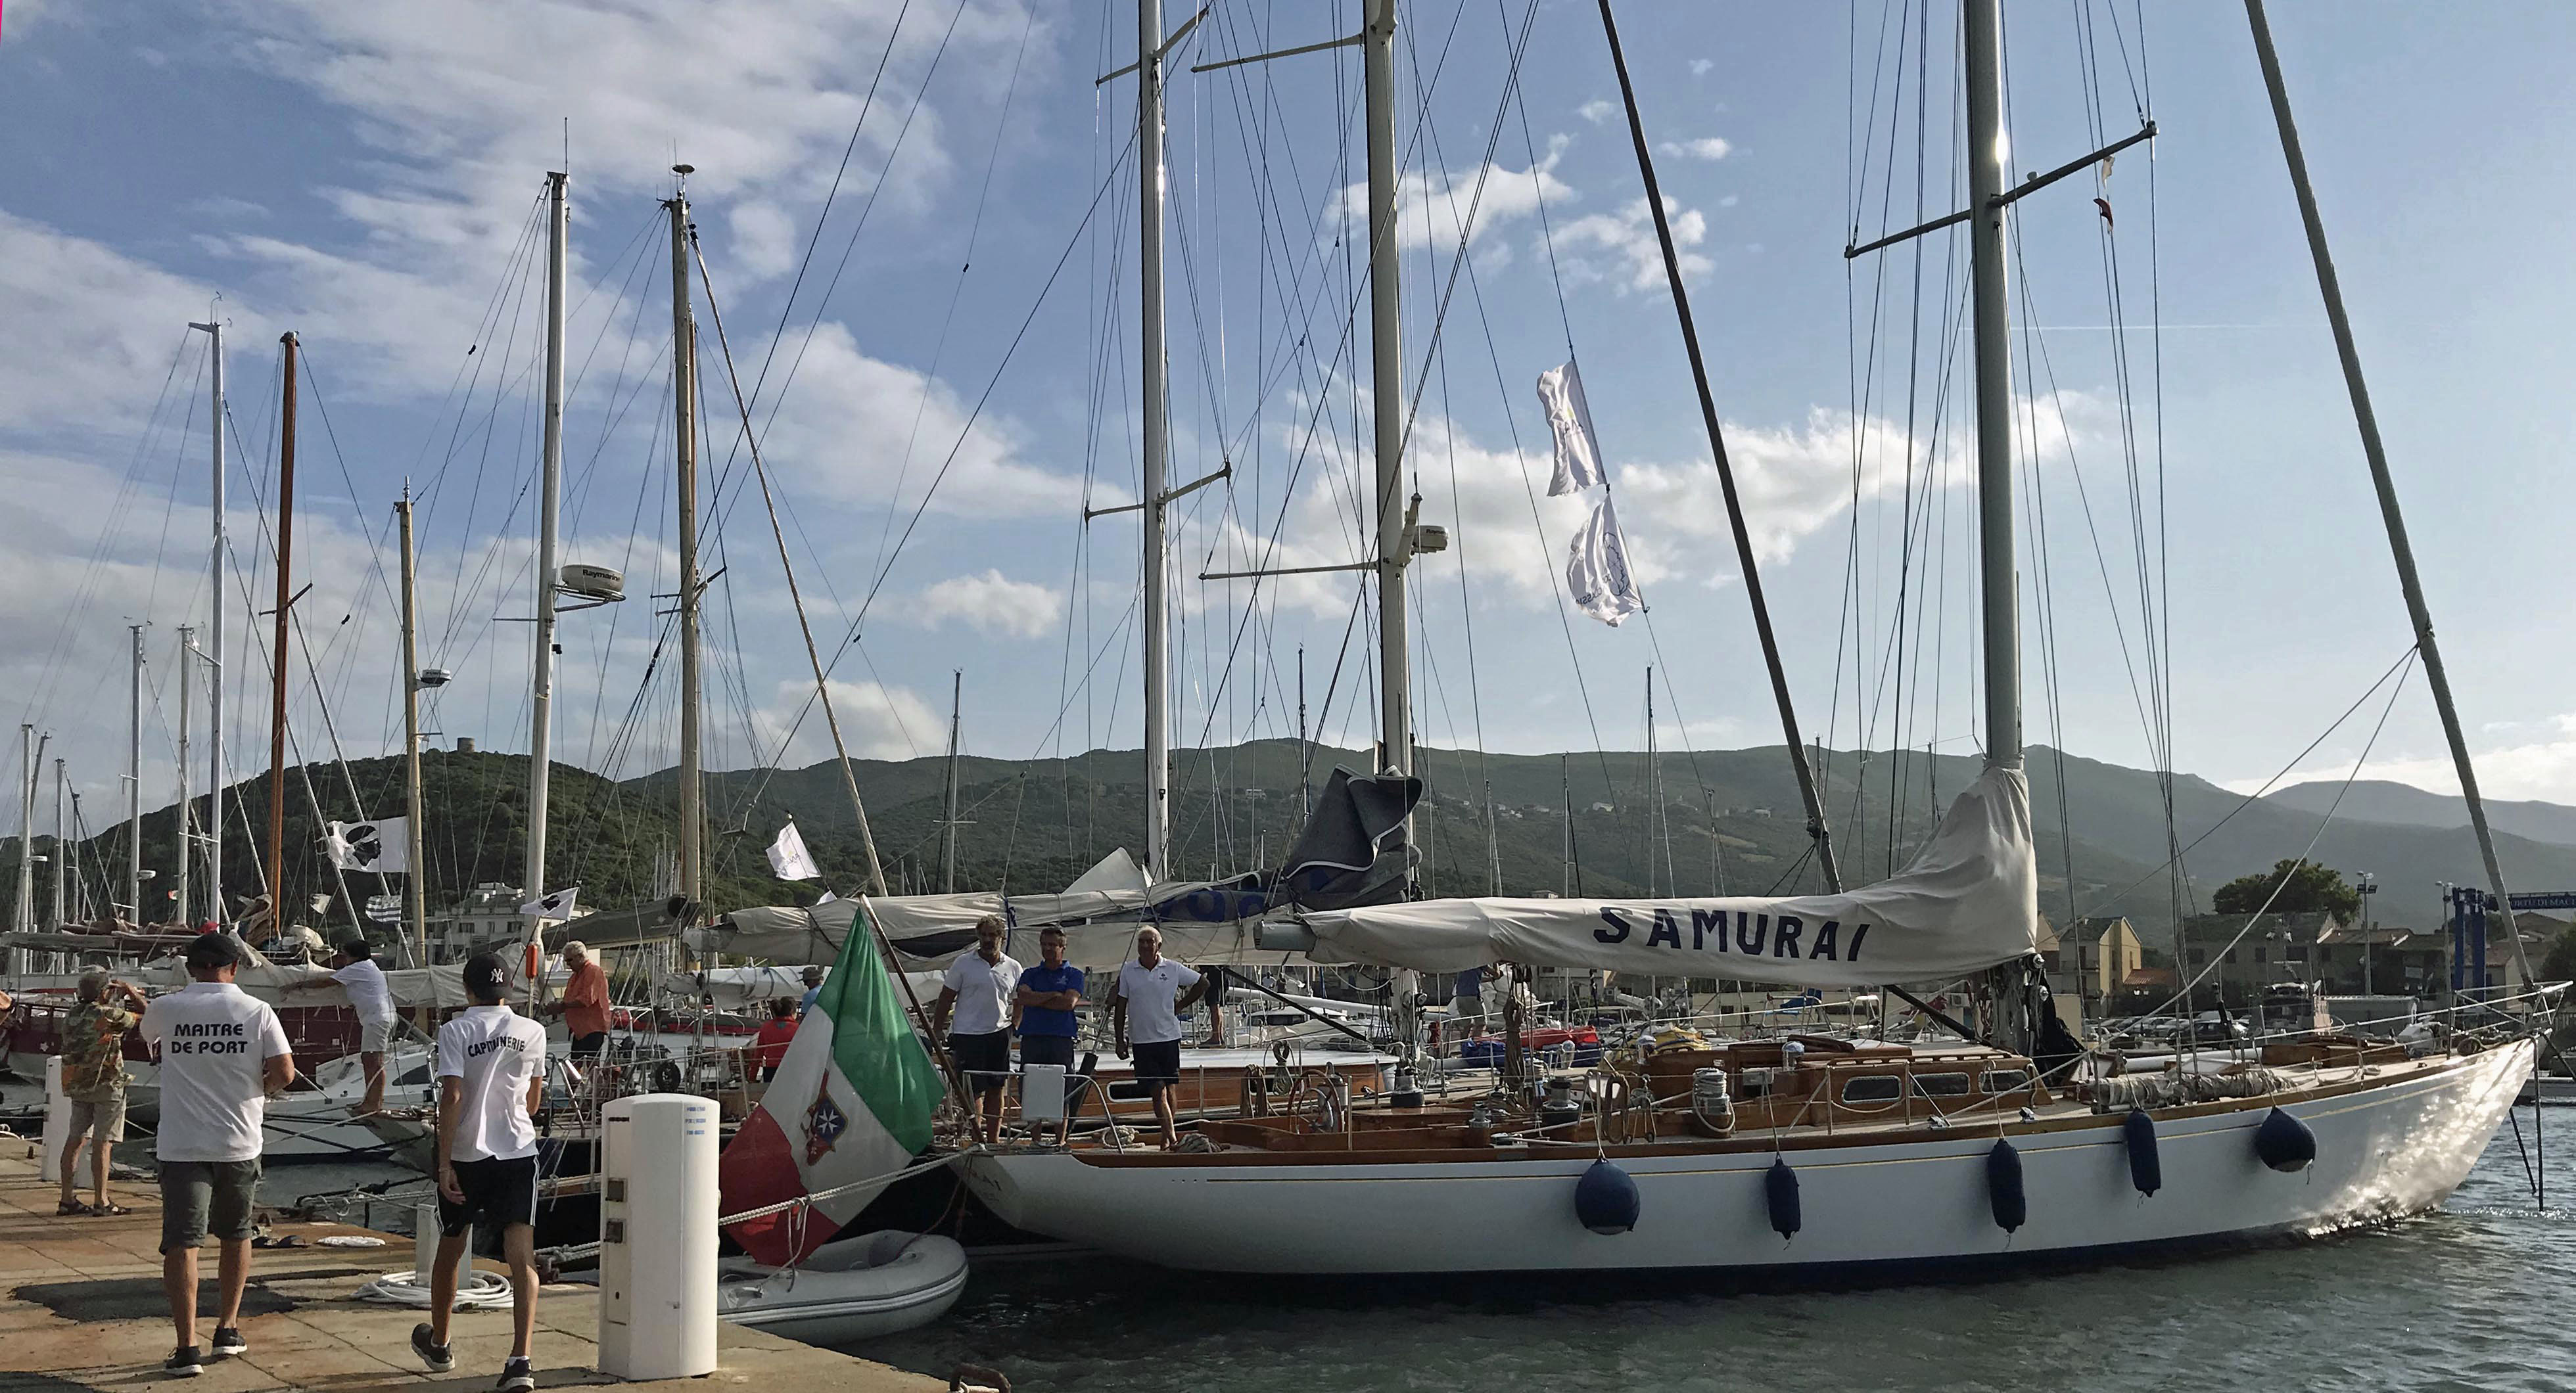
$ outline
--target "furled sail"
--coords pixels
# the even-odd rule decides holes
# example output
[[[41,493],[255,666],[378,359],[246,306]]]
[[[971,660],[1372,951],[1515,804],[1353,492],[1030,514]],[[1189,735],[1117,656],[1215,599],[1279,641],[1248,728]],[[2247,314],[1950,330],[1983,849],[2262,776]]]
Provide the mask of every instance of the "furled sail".
[[[1444,973],[1503,962],[1669,976],[1689,976],[1831,988],[1942,980],[1990,968],[2037,951],[2037,878],[2026,777],[2019,770],[1991,769],[1953,803],[1911,865],[1889,880],[1838,895],[1632,900],[1490,898],[1433,900],[1309,915],[1316,961],[1366,963]]]

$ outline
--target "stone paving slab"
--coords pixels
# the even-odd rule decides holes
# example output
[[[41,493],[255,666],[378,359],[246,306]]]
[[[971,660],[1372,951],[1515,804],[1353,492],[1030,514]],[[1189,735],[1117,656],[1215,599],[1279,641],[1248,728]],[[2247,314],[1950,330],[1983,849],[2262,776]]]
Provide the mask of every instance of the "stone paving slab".
[[[173,1341],[159,1289],[159,1198],[149,1184],[112,1184],[111,1197],[136,1211],[127,1217],[56,1217],[57,1187],[39,1180],[31,1147],[0,1140],[0,1393],[69,1393],[142,1389],[168,1384],[157,1367]],[[313,1247],[255,1250],[242,1330],[252,1349],[244,1357],[209,1361],[189,1393],[350,1392],[375,1388],[488,1389],[509,1349],[509,1311],[458,1312],[450,1328],[459,1363],[453,1373],[433,1376],[420,1370],[407,1345],[420,1310],[359,1301],[353,1293],[370,1275],[411,1269],[415,1255],[410,1239],[382,1234],[385,1246],[359,1250]],[[828,1387],[839,1393],[922,1393],[947,1387],[938,1380],[728,1324],[720,1327],[720,1369],[705,1379],[622,1385],[637,1389],[697,1390],[754,1383],[794,1389]],[[547,1286],[540,1295],[536,1359],[541,1389],[622,1383],[596,1371],[597,1292],[588,1285]],[[201,1254],[201,1336],[210,1335],[216,1251]],[[326,1222],[277,1224],[272,1232],[316,1237],[366,1231]]]

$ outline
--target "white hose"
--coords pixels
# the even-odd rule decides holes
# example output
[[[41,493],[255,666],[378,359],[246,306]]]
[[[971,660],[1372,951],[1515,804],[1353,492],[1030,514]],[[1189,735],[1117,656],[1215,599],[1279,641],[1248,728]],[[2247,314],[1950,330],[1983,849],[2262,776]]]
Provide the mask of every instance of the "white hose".
[[[356,1294],[359,1299],[420,1308],[431,1307],[433,1300],[429,1287],[418,1279],[413,1271],[406,1270],[388,1273],[363,1285]],[[486,1310],[503,1308],[511,1305],[513,1293],[509,1279],[496,1273],[477,1271],[465,1275],[458,1287],[452,1309],[465,1310]]]

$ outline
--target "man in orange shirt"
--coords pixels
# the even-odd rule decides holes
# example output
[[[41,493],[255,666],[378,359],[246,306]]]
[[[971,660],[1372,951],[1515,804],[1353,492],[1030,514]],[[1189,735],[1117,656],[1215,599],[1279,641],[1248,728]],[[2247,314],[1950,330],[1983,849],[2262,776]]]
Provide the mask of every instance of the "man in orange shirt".
[[[589,954],[585,944],[577,940],[566,943],[562,955],[571,975],[559,1000],[545,1008],[549,1014],[558,1012],[563,1015],[570,1040],[570,1057],[598,1057],[605,1052],[610,1021],[609,1010],[610,1002],[604,970]]]

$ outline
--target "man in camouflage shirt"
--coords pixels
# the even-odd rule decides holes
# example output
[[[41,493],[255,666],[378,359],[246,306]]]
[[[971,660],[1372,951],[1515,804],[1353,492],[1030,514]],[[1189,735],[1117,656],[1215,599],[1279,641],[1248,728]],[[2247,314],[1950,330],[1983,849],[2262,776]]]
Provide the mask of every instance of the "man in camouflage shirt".
[[[119,1215],[130,1212],[107,1197],[111,1146],[122,1139],[127,1076],[123,1063],[123,1043],[146,1003],[143,994],[129,983],[111,979],[101,970],[85,974],[77,986],[78,1004],[64,1022],[62,1042],[62,1085],[71,1105],[71,1124],[61,1163],[61,1191],[58,1216]],[[91,1140],[92,1203],[83,1204],[76,1193],[77,1160],[83,1138]]]

